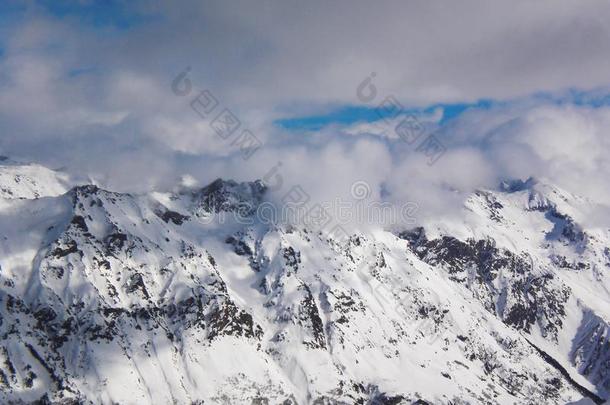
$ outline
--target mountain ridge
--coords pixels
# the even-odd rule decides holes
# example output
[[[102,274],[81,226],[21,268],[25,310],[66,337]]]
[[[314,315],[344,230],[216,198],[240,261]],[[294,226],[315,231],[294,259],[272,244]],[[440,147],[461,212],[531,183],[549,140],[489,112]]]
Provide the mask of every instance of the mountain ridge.
[[[91,185],[76,186],[59,195],[4,199],[0,213],[0,315],[0,365],[0,397],[3,402],[126,403],[357,403],[565,403],[587,397],[599,403],[610,391],[610,359],[608,299],[608,230],[592,230],[580,224],[584,201],[539,182],[510,192],[477,190],[467,201],[461,221],[425,224],[398,234],[382,230],[362,234],[354,233],[345,241],[298,224],[272,224],[256,221],[254,209],[266,193],[263,182],[240,183],[219,180],[191,192],[134,194],[110,192]],[[247,223],[231,216],[219,220],[223,211],[254,218]],[[551,365],[539,350],[558,363]]]

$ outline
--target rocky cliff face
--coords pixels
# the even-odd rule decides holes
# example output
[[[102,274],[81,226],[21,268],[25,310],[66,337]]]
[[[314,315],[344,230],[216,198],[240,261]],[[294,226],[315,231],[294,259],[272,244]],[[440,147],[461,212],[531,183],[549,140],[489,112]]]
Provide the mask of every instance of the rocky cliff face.
[[[0,210],[0,401],[4,403],[70,403],[423,404],[498,403],[562,404],[584,398],[600,403],[610,392],[610,344],[609,340],[610,240],[607,229],[587,229],[581,224],[590,202],[534,180],[475,193],[466,204],[462,223],[430,223],[394,234],[386,231],[353,235],[343,242],[301,226],[258,223],[253,211],[264,199],[265,185],[218,180],[203,189],[141,195],[114,193],[92,186],[77,186],[63,194],[41,190],[26,194],[9,181],[12,193],[4,193]]]

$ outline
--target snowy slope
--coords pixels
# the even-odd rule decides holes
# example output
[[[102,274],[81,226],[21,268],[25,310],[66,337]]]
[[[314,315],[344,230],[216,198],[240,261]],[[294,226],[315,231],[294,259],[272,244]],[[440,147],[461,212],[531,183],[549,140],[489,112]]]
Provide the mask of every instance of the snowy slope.
[[[57,196],[66,192],[69,187],[69,177],[59,172],[51,170],[43,166],[35,164],[25,164],[16,162],[4,156],[0,156],[0,199],[17,199],[21,198],[29,199],[47,196]]]
[[[45,400],[81,403],[360,404],[479,404],[562,404],[586,399],[600,402],[610,391],[609,297],[609,231],[582,226],[593,204],[543,182],[512,183],[495,190],[480,190],[467,201],[461,221],[441,221],[395,234],[381,230],[340,241],[306,227],[282,225],[272,226],[257,222],[251,213],[266,197],[262,182],[242,183],[218,180],[206,188],[140,195],[114,193],[92,186],[77,186],[64,194],[51,192],[25,195],[0,207],[0,402]],[[34,177],[36,184],[47,182]]]

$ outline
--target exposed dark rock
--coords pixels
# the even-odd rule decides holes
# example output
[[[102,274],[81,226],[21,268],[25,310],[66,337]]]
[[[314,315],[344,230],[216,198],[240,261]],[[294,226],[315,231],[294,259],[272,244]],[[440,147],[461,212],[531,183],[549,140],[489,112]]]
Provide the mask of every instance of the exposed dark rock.
[[[169,223],[170,221],[176,225],[181,225],[186,221],[190,218],[189,217],[185,215],[180,214],[180,213],[169,210],[166,210],[161,212],[156,210],[155,214],[161,218],[164,222]]]
[[[71,224],[73,224],[76,228],[81,230],[83,232],[88,232],[88,228],[85,221],[85,220],[86,219],[79,215],[75,215],[72,219]]]
[[[107,236],[105,240],[105,244],[108,251],[112,253],[116,253],[120,252],[123,248],[127,240],[127,235],[118,231]]]
[[[61,245],[55,248],[51,253],[51,255],[55,256],[57,258],[61,258],[74,253],[82,253],[78,248],[76,241],[72,240],[70,240],[66,243],[65,247],[61,246]]]
[[[232,180],[227,180],[217,179],[194,195],[200,207],[209,212],[233,212],[238,214],[243,217],[251,215],[262,201],[263,196],[267,189],[263,182],[259,180],[251,182],[238,183]]]
[[[302,342],[311,348],[319,348],[326,349],[326,338],[324,332],[324,326],[319,314],[318,308],[311,292],[307,285],[303,284],[301,289],[305,291],[305,295],[299,307],[299,320],[303,325],[311,330],[314,340]]]
[[[229,236],[225,241],[225,243],[230,244],[232,245],[236,254],[242,256],[246,256],[250,257],[253,256],[253,252],[247,244],[243,241],[234,237],[235,236]]]
[[[126,288],[126,293],[132,293],[136,291],[140,291],[146,299],[149,299],[150,297],[145,285],[142,274],[138,273],[134,273],[129,279]]]
[[[528,332],[533,324],[538,323],[544,333],[555,337],[565,315],[565,305],[570,295],[570,291],[567,287],[555,282],[552,275],[536,276],[528,255],[519,255],[504,249],[497,248],[493,240],[486,239],[477,241],[470,239],[466,242],[447,236],[428,241],[422,228],[417,228],[413,230],[400,233],[399,237],[409,241],[409,246],[418,257],[433,266],[438,266],[446,270],[453,281],[466,284],[477,296],[489,311],[496,314],[507,324]],[[504,286],[499,292],[492,282],[500,276],[511,279],[511,283]],[[512,298],[507,306],[502,305],[502,297],[508,295]]]

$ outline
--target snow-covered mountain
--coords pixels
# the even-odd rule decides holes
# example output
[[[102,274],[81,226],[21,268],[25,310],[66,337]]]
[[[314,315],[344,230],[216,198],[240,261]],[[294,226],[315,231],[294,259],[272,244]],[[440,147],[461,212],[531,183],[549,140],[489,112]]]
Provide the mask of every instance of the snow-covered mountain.
[[[65,193],[69,187],[70,181],[68,176],[60,172],[52,170],[37,164],[25,164],[14,161],[4,156],[0,156],[0,198],[5,199],[30,199],[48,196],[57,196]]]
[[[38,166],[0,164],[2,199],[0,206],[0,395],[1,403],[242,404],[531,404],[601,403],[610,396],[610,230],[591,223],[591,213],[603,207],[541,181],[505,182],[496,190],[478,190],[465,204],[463,217],[425,223],[414,229],[355,234],[344,241],[303,226],[264,224],[252,214],[266,196],[263,182],[243,183],[219,180],[202,189],[182,189],[176,193],[120,194],[84,184],[64,191],[68,178]]]

